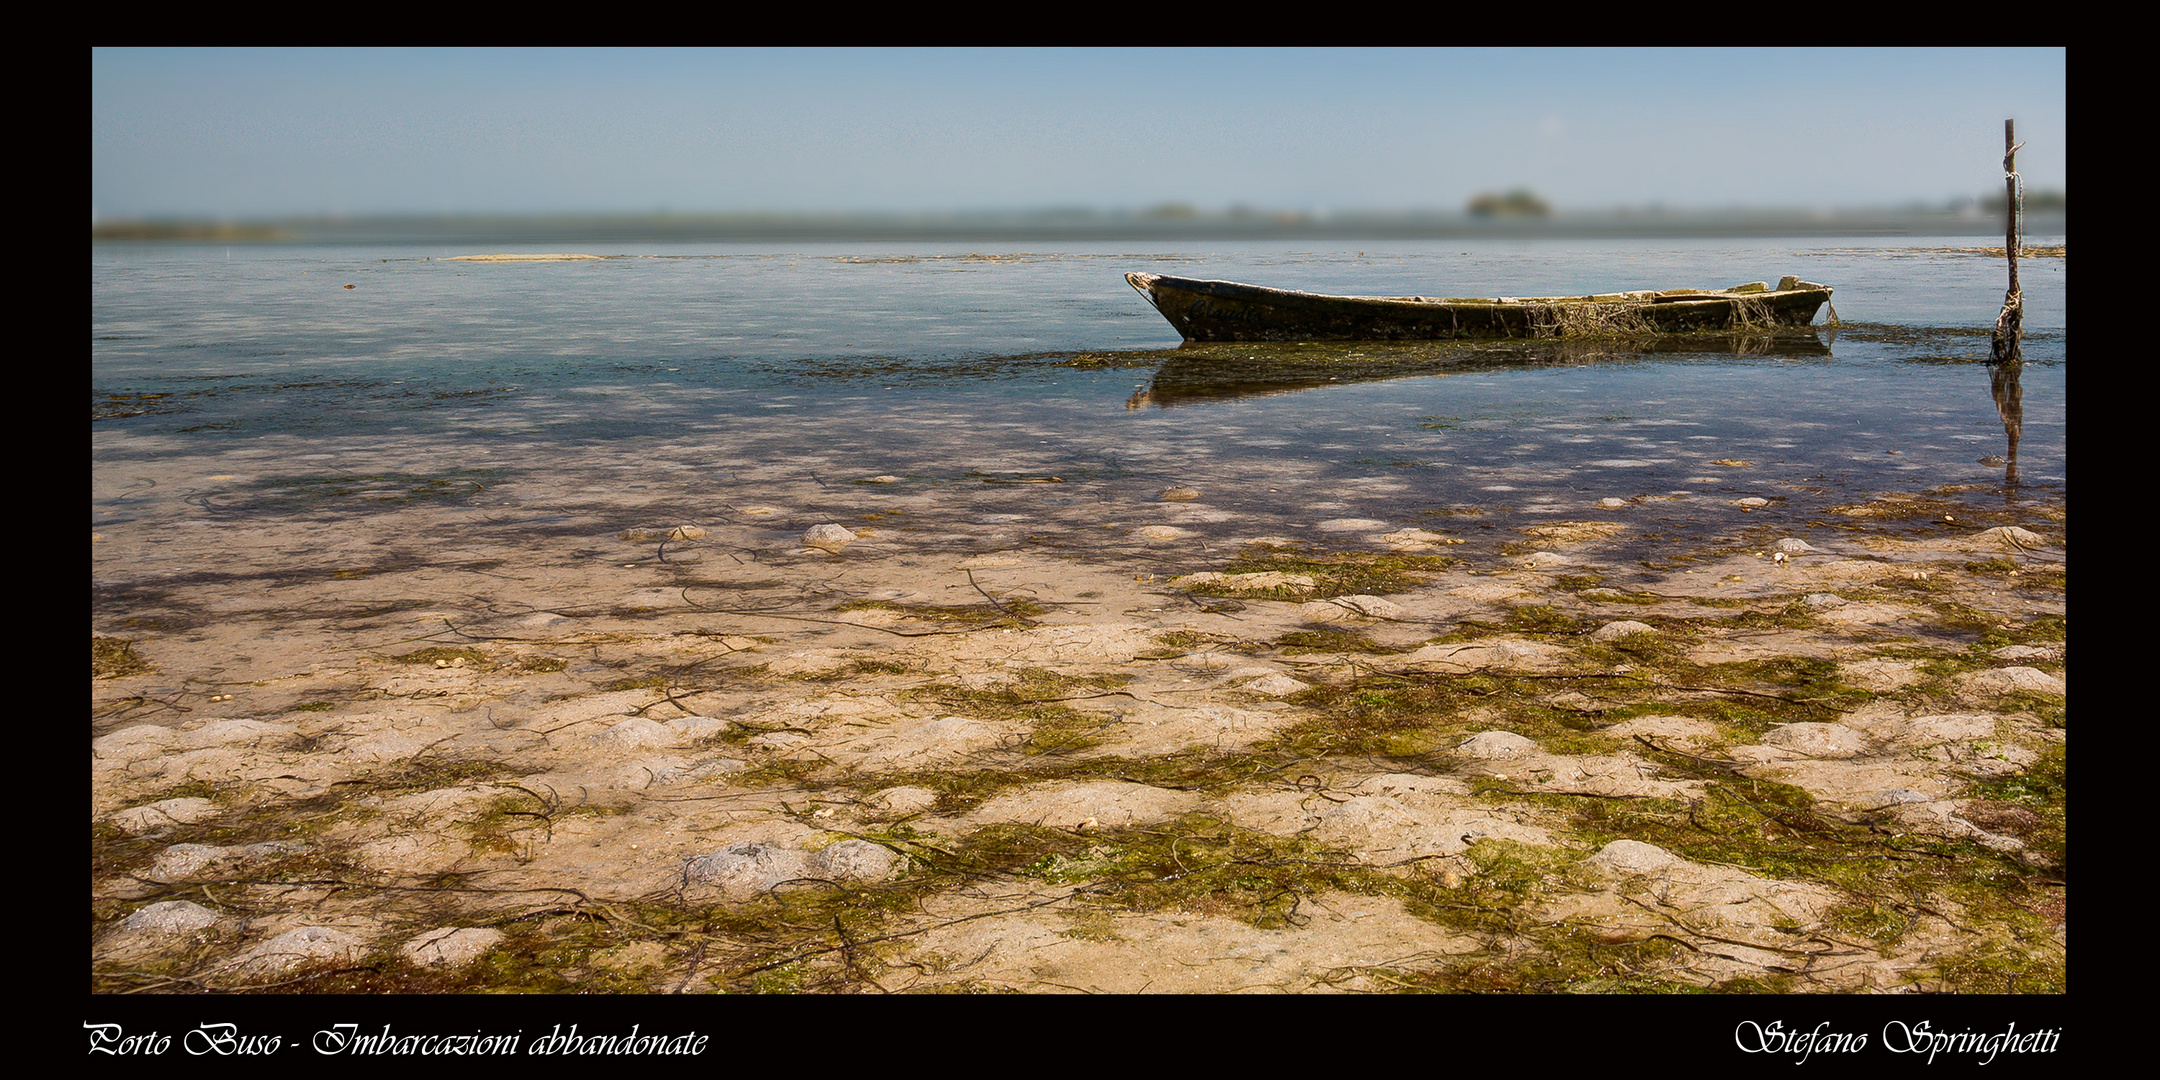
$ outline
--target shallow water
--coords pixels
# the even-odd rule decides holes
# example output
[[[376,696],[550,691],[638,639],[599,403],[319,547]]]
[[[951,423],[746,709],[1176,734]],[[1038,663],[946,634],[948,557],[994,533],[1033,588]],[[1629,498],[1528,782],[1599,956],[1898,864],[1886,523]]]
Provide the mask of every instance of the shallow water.
[[[2001,260],[1954,252],[1969,239],[1369,242],[1298,251],[1267,242],[1208,246],[1079,244],[1032,251],[993,246],[688,245],[590,251],[606,260],[526,263],[442,262],[452,251],[413,246],[93,247],[93,530],[335,514],[379,514],[456,501],[528,522],[575,510],[612,529],[658,515],[711,520],[748,501],[775,502],[810,516],[904,506],[922,537],[965,535],[974,547],[1116,536],[1147,523],[1182,527],[1204,548],[1264,534],[1320,538],[1319,521],[1352,517],[1431,528],[1490,526],[1599,515],[1598,499],[1655,499],[1662,533],[1716,536],[1892,491],[2005,483],[2010,442],[1984,360],[2004,278]],[[1346,294],[1529,295],[1730,284],[1791,274],[1834,285],[1841,328],[1798,336],[1621,346],[1186,347],[1121,276],[1137,269]],[[2066,260],[2023,260],[2028,332],[2013,499],[2065,497]],[[129,575],[203,558],[199,548],[126,546],[98,570]],[[1171,484],[1201,489],[1196,504],[1154,501]],[[1743,518],[1735,501],[1772,500]]]
[[[2016,388],[1985,364],[2000,265],[1914,244],[1808,247],[1704,242],[1287,252],[1256,245],[1216,251],[664,250],[580,263],[433,263],[420,248],[93,249],[92,629],[93,839],[93,982],[98,990],[821,989],[832,981],[762,981],[803,940],[795,907],[732,906],[723,930],[778,910],[787,922],[670,945],[617,919],[560,918],[565,896],[720,925],[700,865],[745,843],[792,861],[840,835],[918,836],[927,851],[1010,851],[1013,822],[1121,845],[1187,808],[1216,820],[1196,841],[1233,855],[1290,835],[1392,876],[1418,864],[1446,894],[1508,916],[1508,938],[1425,923],[1394,898],[1319,892],[1321,878],[1188,911],[1093,903],[1114,880],[1021,875],[986,893],[974,863],[940,863],[891,885],[935,917],[852,924],[899,951],[858,970],[846,925],[794,957],[844,961],[846,988],[1379,989],[1390,966],[1439,986],[1613,989],[1538,952],[1603,907],[1506,911],[1508,891],[1470,887],[1469,828],[1523,849],[1604,844],[1613,821],[1561,826],[1555,796],[1680,798],[1702,780],[1634,752],[1755,738],[1830,701],[1739,687],[1794,671],[1839,700],[1870,685],[1872,755],[1786,778],[1829,806],[1884,808],[1913,843],[1971,845],[1967,820],[2006,821],[2011,803],[1968,799],[1976,760],[1998,777],[2060,742],[2066,371],[2062,259],[2028,264],[2033,333]],[[1838,283],[1842,328],[1633,342],[1182,346],[1120,275],[1137,267],[1362,293],[1554,292],[1803,277]],[[2027,891],[1953,928],[1899,907],[1900,951],[1817,965],[1790,989],[1957,989],[1955,967],[2061,982],[2061,877],[2005,857],[1973,864]],[[1251,540],[1285,537],[1333,550],[1439,552],[1399,577],[1373,558],[1350,580],[1403,602],[1216,596],[1172,575],[1230,567]],[[261,977],[250,959],[332,926],[383,951],[424,927],[522,926],[469,976],[382,963]],[[1629,986],[1762,988],[1723,951],[1659,944]],[[145,901],[196,894],[234,921],[173,946],[128,930]],[[1764,974],[1783,980],[1793,915],[1753,902],[1726,930],[1772,934]],[[1542,786],[1520,790],[1465,747],[1503,734]],[[1640,674],[1578,633],[1656,629]],[[1781,856],[1745,879],[1780,896],[1828,895]],[[1310,900],[1343,917],[1261,931],[1233,923]],[[1967,647],[1999,630],[2022,646],[1968,679],[1922,672],[1987,667]],[[1996,524],[2046,531],[2011,574]],[[1420,685],[1382,724],[1349,720],[1399,683]],[[805,530],[836,522],[858,535],[840,551],[807,547]],[[1215,968],[1226,933],[1276,959]],[[1816,541],[1821,559],[1756,556],[1791,535]],[[1924,490],[1870,518],[1830,508]],[[2047,804],[2060,857],[2060,751]],[[968,784],[965,813],[924,777]]]

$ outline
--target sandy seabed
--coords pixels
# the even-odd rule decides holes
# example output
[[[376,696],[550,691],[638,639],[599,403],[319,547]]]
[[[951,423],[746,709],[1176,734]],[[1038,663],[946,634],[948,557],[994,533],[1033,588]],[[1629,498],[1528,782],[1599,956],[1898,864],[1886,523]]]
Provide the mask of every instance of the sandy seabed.
[[[1283,520],[1261,521],[1218,491],[1135,478],[853,476],[840,465],[739,467],[727,483],[564,475],[545,482],[411,469],[303,483],[281,462],[207,453],[97,466],[93,485],[115,510],[93,533],[92,987],[98,991],[407,990],[1205,991],[1730,989],[2063,991],[2066,944],[2062,826],[2065,725],[2066,503],[1975,488],[1880,495],[1799,520],[1732,505],[1732,540],[1684,549],[1648,538],[1646,497],[1531,525],[1459,506],[1442,518],[1283,492]],[[855,538],[803,545],[825,523]]]

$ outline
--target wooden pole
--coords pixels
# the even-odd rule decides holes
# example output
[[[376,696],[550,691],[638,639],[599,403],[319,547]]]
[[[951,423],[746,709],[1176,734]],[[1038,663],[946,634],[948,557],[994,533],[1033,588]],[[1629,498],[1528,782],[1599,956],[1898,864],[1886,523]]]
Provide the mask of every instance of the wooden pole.
[[[2022,205],[2022,184],[2015,168],[2015,154],[2021,145],[2015,141],[2014,118],[2005,120],[2005,154],[2003,162],[2006,186],[2006,251],[2009,275],[2006,297],[1996,323],[1991,350],[1991,363],[2021,363],[2022,309],[2022,294],[2017,275],[2017,263],[2021,245]]]

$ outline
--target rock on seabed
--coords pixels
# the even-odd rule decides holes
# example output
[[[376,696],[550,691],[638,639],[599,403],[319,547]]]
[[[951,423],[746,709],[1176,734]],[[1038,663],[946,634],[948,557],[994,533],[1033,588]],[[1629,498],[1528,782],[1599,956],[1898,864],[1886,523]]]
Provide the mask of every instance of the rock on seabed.
[[[464,927],[433,930],[410,939],[400,949],[401,955],[418,966],[455,968],[468,965],[478,960],[508,936],[501,931],[489,928]]]
[[[802,535],[801,541],[804,546],[824,550],[836,554],[859,538],[856,534],[836,523],[827,523],[813,526]]]
[[[215,911],[189,901],[175,900],[150,904],[128,916],[122,924],[124,929],[170,935],[187,933],[214,925],[221,919]]]

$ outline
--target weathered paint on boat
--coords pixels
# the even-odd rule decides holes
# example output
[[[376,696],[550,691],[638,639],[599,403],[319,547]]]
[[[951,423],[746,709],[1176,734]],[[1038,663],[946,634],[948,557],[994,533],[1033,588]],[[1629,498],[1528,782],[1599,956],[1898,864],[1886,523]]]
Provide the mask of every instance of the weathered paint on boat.
[[[1347,297],[1135,272],[1125,278],[1189,341],[1431,340],[1572,337],[1808,326],[1832,294],[1833,288],[1787,276],[1774,289],[1762,281],[1722,290],[1679,289],[1557,297],[1467,299],[1414,297]]]

